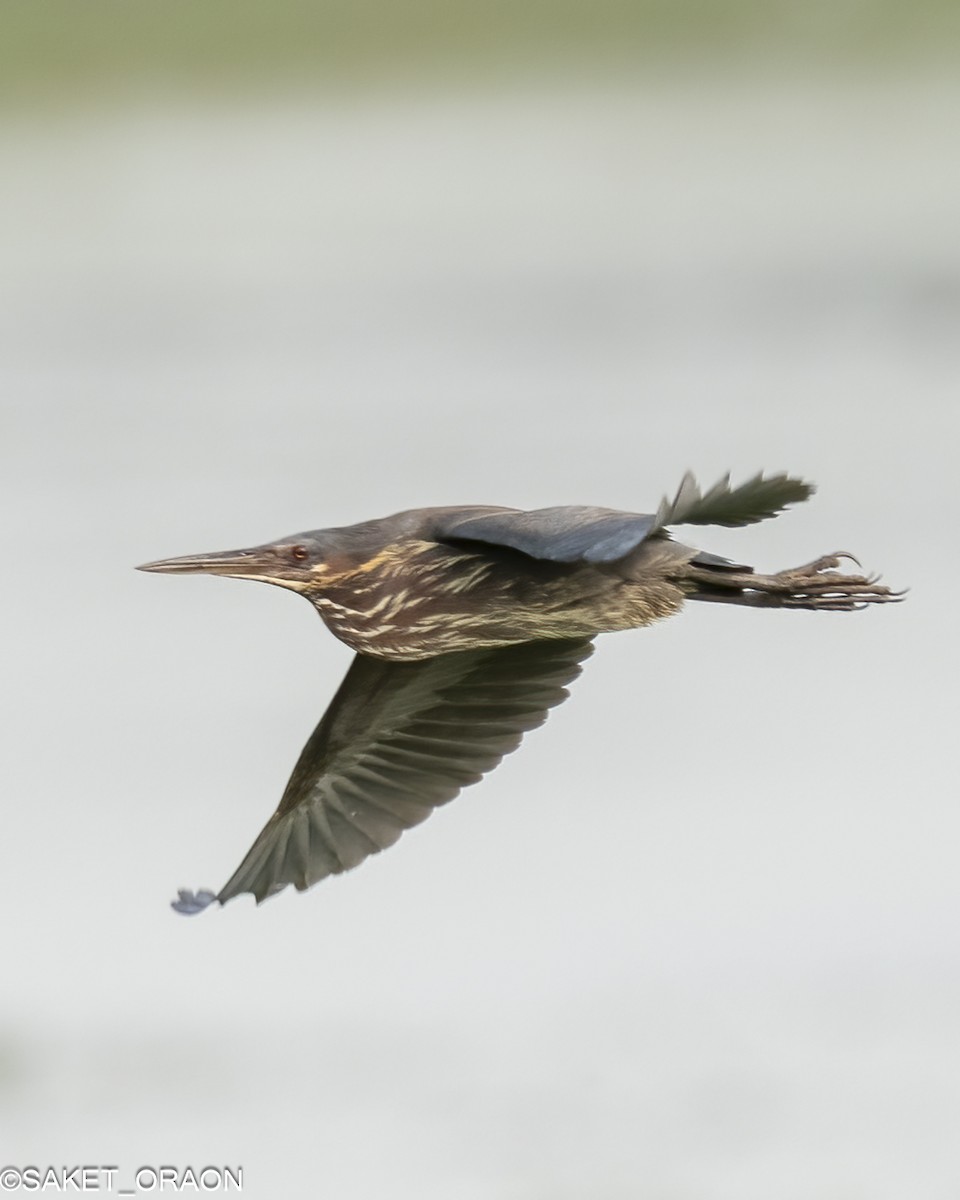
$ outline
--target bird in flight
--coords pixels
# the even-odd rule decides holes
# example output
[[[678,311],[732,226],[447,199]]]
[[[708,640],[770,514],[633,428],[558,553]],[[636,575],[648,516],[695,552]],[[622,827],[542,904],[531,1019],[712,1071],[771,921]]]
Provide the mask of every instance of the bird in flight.
[[[357,652],[342,684],[301,754],[276,810],[235,872],[219,892],[181,890],[173,908],[188,915],[248,891],[260,902],[291,884],[301,891],[383,849],[496,766],[563,699],[599,633],[636,628],[677,613],[688,599],[758,607],[849,611],[902,598],[872,577],[840,572],[846,551],[826,555],[806,565],[769,575],[674,540],[668,529],[680,525],[742,526],[761,521],[812,495],[813,485],[786,475],[758,476],[734,488],[726,476],[704,494],[688,472],[675,495],[649,516],[583,505],[524,510],[480,506],[423,508],[346,527],[302,533],[248,549],[172,558],[145,564],[139,570],[176,574],[200,573],[263,581],[300,593],[314,605],[332,633]]]

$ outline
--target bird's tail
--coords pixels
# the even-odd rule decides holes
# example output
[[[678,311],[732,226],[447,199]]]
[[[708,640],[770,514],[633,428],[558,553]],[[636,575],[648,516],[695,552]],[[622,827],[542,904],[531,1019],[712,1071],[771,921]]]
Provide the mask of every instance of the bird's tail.
[[[895,602],[904,598],[904,592],[895,592],[881,583],[876,575],[843,574],[839,569],[843,559],[850,560],[859,567],[857,560],[848,552],[836,552],[802,566],[770,575],[760,575],[749,568],[726,562],[711,555],[699,554],[688,562],[680,582],[690,599],[759,607],[794,608],[814,610],[853,611],[871,604]]]

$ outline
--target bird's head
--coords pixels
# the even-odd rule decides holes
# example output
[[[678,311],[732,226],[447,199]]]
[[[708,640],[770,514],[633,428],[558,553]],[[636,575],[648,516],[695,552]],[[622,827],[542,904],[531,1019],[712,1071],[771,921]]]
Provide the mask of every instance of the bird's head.
[[[266,582],[305,594],[321,589],[330,572],[329,549],[321,535],[314,533],[295,535],[248,549],[208,553],[165,559],[144,564],[137,569],[149,572],[180,574],[203,573]]]

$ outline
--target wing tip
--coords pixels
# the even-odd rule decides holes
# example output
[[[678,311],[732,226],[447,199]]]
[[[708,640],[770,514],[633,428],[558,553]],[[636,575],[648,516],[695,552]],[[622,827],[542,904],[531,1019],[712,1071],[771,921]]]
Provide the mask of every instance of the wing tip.
[[[192,916],[204,911],[215,902],[222,902],[218,896],[208,889],[201,889],[195,892],[189,889],[178,889],[178,895],[176,900],[170,902],[171,909],[182,915]]]
[[[707,524],[733,526],[752,524],[777,515],[787,507],[808,500],[817,490],[813,483],[781,471],[766,476],[762,470],[741,484],[731,487],[729,471],[704,493],[691,471],[687,470],[672,501],[665,495],[657,511],[654,526],[661,528],[679,524]]]

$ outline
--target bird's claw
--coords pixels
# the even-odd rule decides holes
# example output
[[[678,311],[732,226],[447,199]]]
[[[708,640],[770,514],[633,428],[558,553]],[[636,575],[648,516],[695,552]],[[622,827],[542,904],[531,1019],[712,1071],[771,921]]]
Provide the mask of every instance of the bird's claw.
[[[789,569],[779,573],[780,575],[801,576],[813,576],[837,571],[843,560],[847,560],[855,564],[857,568],[862,570],[862,565],[855,555],[846,551],[837,551],[819,558],[801,567]]]

